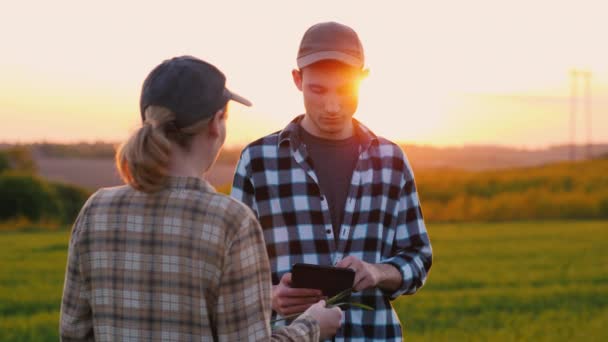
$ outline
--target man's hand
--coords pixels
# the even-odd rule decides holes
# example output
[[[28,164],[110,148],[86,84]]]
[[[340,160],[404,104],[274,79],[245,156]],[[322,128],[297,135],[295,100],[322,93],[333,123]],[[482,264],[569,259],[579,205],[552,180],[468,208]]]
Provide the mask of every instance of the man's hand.
[[[378,287],[385,290],[394,291],[398,289],[401,285],[402,280],[401,273],[394,266],[387,264],[373,264],[365,262],[353,256],[348,256],[335,265],[339,267],[351,268],[356,272],[353,287],[354,291],[361,291],[372,288]]]
[[[322,291],[314,289],[291,288],[291,273],[285,273],[281,279],[278,285],[273,286],[272,291],[272,309],[279,313],[282,316],[303,312],[309,308],[312,305],[322,299]]]

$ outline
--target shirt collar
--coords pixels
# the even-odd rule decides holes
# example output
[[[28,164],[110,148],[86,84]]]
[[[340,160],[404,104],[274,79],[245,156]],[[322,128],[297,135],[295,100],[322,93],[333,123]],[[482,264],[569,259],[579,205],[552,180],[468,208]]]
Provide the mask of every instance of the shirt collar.
[[[170,176],[167,183],[167,188],[174,189],[198,190],[205,192],[215,192],[215,189],[208,182],[203,179],[196,177],[171,176]]]
[[[279,134],[278,141],[278,145],[282,145],[283,143],[290,142],[293,149],[296,149],[300,145],[301,141],[299,130],[300,123],[304,117],[304,113],[293,119]],[[358,135],[359,133],[362,150],[366,150],[373,143],[378,144],[378,137],[368,128],[357,120],[353,118],[353,121]]]

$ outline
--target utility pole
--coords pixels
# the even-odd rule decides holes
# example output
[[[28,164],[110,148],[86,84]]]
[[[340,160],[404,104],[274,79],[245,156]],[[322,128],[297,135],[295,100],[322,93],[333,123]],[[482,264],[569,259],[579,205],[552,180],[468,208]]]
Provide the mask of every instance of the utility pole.
[[[583,109],[586,123],[586,151],[585,156],[588,160],[592,158],[592,108],[591,79],[592,75],[591,71],[572,69],[570,73],[570,147],[569,157],[571,161],[576,160],[576,122],[578,111],[578,99],[579,78],[583,78],[583,98],[584,96]]]
[[[575,136],[577,105],[577,90],[578,86],[577,82],[578,78],[578,71],[574,68],[570,73],[570,147],[570,152],[569,156],[571,161],[575,160],[576,156]]]
[[[583,73],[585,81],[584,93],[585,95],[584,110],[586,118],[586,128],[587,138],[586,155],[587,159],[592,159],[592,123],[591,94],[591,77],[592,75],[590,71],[587,71]]]

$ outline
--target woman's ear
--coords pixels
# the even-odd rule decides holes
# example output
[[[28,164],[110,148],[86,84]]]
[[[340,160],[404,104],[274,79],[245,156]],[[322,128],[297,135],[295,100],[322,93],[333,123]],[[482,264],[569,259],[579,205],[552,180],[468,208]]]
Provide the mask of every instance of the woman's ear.
[[[302,91],[302,71],[297,69],[293,69],[292,72],[292,76],[294,83],[298,89],[298,90]]]
[[[224,118],[225,112],[225,107],[216,112],[208,124],[208,133],[209,135],[214,137],[220,135],[221,128],[220,127],[220,121]]]

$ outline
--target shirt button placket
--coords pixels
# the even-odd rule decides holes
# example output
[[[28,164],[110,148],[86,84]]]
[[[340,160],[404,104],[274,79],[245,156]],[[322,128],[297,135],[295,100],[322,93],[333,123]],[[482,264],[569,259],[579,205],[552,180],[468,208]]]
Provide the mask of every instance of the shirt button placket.
[[[341,237],[343,239],[347,239],[349,233],[349,229],[348,227],[344,227],[342,228]]]
[[[329,211],[328,204],[326,200],[326,197],[321,194],[319,196],[321,203],[321,207],[324,213]],[[332,240],[334,239],[333,234],[333,230],[330,223],[330,225],[326,225],[326,231],[325,229],[327,239],[331,239]]]

